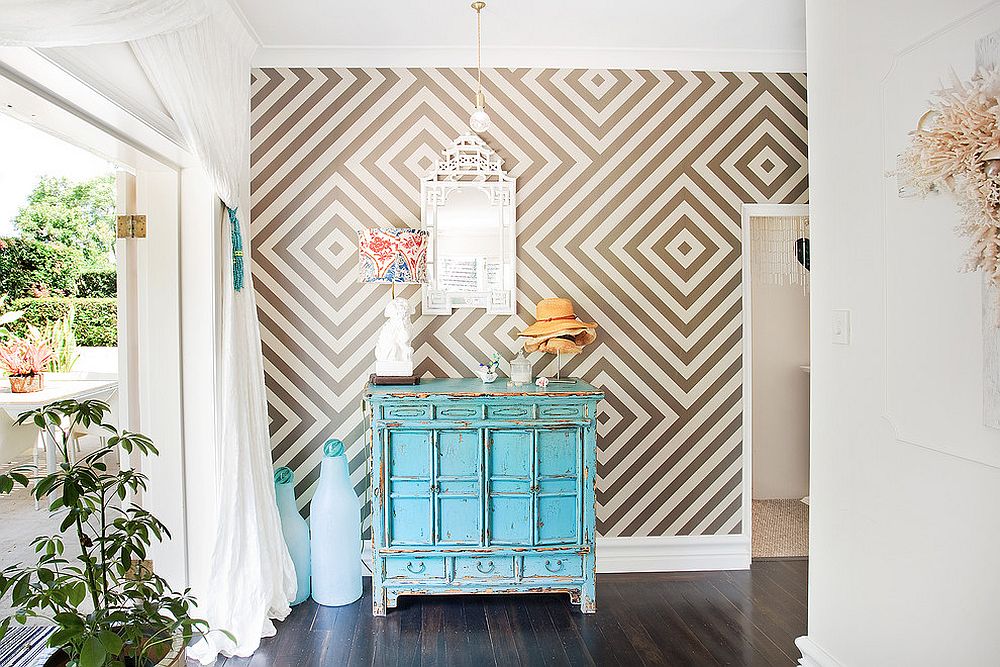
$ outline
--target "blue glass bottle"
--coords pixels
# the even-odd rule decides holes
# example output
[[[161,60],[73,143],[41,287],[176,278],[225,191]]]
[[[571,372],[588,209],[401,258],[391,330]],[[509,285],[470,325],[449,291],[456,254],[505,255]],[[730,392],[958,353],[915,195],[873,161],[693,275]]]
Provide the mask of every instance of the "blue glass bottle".
[[[282,466],[275,471],[274,476],[276,499],[283,536],[292,559],[296,574],[297,587],[295,599],[290,603],[294,606],[304,601],[310,596],[311,562],[309,525],[299,512],[296,505],[294,490],[294,475],[292,470]]]
[[[339,606],[349,604],[359,599],[362,594],[361,548],[361,512],[359,500],[350,482],[347,459],[342,441],[330,438],[325,444],[319,483],[311,503],[310,522],[312,537],[312,597],[317,603],[327,606]]]

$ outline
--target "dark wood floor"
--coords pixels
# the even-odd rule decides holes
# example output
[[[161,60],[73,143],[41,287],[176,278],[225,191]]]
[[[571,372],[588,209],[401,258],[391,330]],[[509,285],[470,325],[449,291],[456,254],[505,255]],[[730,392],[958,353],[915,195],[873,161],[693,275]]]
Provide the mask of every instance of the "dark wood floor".
[[[806,632],[806,561],[755,561],[750,572],[598,575],[598,613],[585,616],[569,604],[568,596],[548,595],[400,598],[399,607],[384,618],[372,618],[369,586],[360,602],[341,608],[319,607],[310,601],[295,607],[289,618],[279,625],[277,636],[266,640],[253,658],[220,660],[219,667],[379,665],[458,665],[480,667],[487,665],[795,665],[799,656],[792,641]]]

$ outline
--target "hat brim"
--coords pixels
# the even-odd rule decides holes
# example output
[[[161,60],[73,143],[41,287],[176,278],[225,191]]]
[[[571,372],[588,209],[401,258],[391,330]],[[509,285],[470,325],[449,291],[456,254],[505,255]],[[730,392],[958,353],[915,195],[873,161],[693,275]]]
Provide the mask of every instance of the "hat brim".
[[[581,329],[596,329],[598,324],[585,322],[574,318],[571,319],[558,319],[535,322],[518,334],[521,337],[536,337],[563,331],[569,331]]]
[[[528,338],[523,345],[524,350],[529,353],[539,351],[550,353],[569,353],[574,354],[580,352],[584,346],[591,344],[596,340],[596,332],[589,329],[576,329],[568,331]]]

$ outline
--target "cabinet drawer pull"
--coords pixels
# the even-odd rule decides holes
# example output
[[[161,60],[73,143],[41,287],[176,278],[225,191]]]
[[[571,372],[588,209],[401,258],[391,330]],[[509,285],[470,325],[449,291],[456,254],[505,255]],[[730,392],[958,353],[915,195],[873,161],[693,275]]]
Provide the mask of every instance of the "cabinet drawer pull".
[[[495,569],[495,565],[493,561],[489,561],[486,567],[484,567],[483,562],[480,560],[477,564],[477,568],[481,573],[486,574],[491,573]]]
[[[431,493],[437,493],[439,490],[439,485],[435,484],[431,484],[433,485],[430,485],[429,490]]]
[[[549,560],[545,560],[545,566],[548,571],[553,572],[557,572],[563,569],[563,560],[559,559],[554,561],[554,566],[553,561]]]
[[[417,574],[423,573],[426,569],[426,564],[423,562],[418,562],[415,567],[413,562],[407,562],[406,568],[412,573]]]
[[[539,487],[536,483],[536,485],[532,485],[529,490],[533,493],[538,493],[539,491]]]

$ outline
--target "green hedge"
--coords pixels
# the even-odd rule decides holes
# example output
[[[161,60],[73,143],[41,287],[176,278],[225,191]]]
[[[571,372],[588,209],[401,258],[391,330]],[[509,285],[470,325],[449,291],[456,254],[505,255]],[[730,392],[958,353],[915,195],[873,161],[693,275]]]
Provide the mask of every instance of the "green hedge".
[[[53,242],[44,243],[31,239],[10,237],[0,239],[0,292],[13,299],[26,297],[47,296],[74,296],[77,292],[76,281],[82,270],[84,262],[82,252]]]
[[[113,269],[86,270],[80,274],[76,282],[77,288],[77,296],[95,298],[113,298],[117,296],[117,271]]]
[[[24,298],[14,300],[9,306],[11,310],[24,310],[23,318],[9,327],[15,334],[24,335],[27,323],[41,328],[65,316],[71,305],[75,307],[74,332],[78,346],[91,347],[112,347],[117,345],[117,300],[113,298]]]

